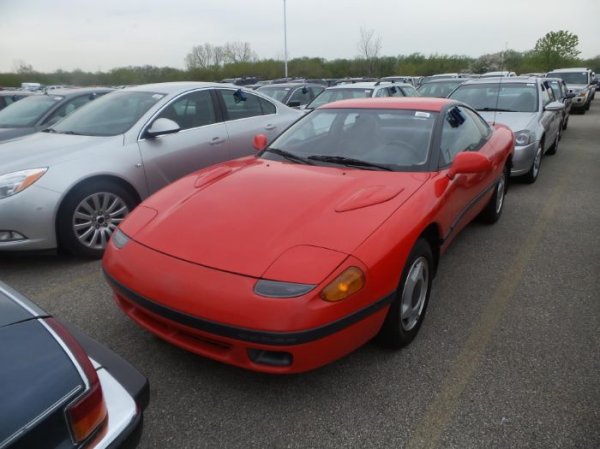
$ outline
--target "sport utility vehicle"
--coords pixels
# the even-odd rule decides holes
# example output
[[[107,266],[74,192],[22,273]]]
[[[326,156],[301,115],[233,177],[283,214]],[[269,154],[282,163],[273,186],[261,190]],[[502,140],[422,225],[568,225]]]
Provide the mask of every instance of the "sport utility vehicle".
[[[582,113],[589,110],[591,101],[594,99],[596,89],[597,81],[595,74],[592,70],[585,68],[566,68],[555,70],[546,74],[547,77],[563,79],[566,83],[570,93],[577,95],[573,98],[572,109],[582,111]]]

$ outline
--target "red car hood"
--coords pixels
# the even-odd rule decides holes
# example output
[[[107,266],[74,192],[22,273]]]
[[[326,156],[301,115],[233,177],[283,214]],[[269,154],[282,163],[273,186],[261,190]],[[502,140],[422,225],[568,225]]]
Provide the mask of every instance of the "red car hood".
[[[324,259],[322,263],[333,264],[327,271],[331,271],[373,232],[429,178],[427,173],[401,173],[302,165],[249,158],[215,166],[186,177],[159,192],[147,200],[124,222],[122,229],[139,243],[177,258],[217,269],[260,278],[278,258],[297,265],[299,260],[315,257]]]

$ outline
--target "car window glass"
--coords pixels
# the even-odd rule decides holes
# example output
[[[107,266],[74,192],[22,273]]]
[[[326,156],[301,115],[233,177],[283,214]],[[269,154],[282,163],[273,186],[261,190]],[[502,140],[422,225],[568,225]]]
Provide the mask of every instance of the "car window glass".
[[[9,108],[6,108],[0,111],[0,126],[9,127],[19,127],[34,126],[38,120],[59,102],[63,100],[62,96],[39,95],[27,98],[17,102]]]
[[[68,101],[56,110],[49,116],[44,120],[44,124],[49,123],[55,123],[73,112],[80,107],[89,102],[93,99],[95,99],[95,95],[84,95],[86,96],[81,96]]]
[[[462,151],[478,150],[485,138],[472,117],[465,108],[457,107],[452,107],[445,115],[442,127],[442,131],[440,145],[441,155],[440,166],[445,166],[450,164],[458,153]]]
[[[542,86],[541,93],[543,105],[544,107],[552,101],[551,96],[550,89],[547,89]]]
[[[417,90],[414,87],[410,86],[404,86],[401,88],[405,96],[418,96]]]
[[[389,93],[387,88],[381,88],[376,91],[374,96],[377,97],[385,97],[389,96]]]
[[[389,86],[390,96],[397,97],[401,97],[405,96],[404,93],[400,87],[396,86],[391,86],[390,88]]]
[[[112,136],[124,133],[134,125],[154,104],[162,99],[166,95],[161,93],[126,90],[112,92],[95,100],[86,107],[67,117],[52,128],[59,132],[72,133],[85,135],[104,136]]]
[[[302,105],[307,104],[311,99],[309,90],[306,88],[301,88],[296,88],[289,100],[290,102],[293,101],[299,101],[301,106]]]
[[[462,108],[461,106],[460,110],[463,111],[473,119],[473,121],[479,130],[481,134],[481,139],[487,139],[491,135],[492,131],[490,126],[483,118],[473,111],[467,108]]]
[[[483,110],[492,111],[497,110],[501,110],[513,112],[535,112],[539,110],[538,99],[538,95],[539,89],[535,83],[488,83],[480,84],[461,85],[448,97],[467,104],[478,111]]]
[[[247,91],[221,90],[222,97],[224,102],[228,120],[234,120],[267,114],[274,113],[275,111],[275,107],[267,101]]]
[[[312,98],[314,98],[320,94],[324,89],[324,87],[316,87],[314,86],[309,88],[309,89],[312,93]]]
[[[174,121],[179,125],[182,130],[208,125],[216,122],[216,117],[211,96],[209,90],[202,90],[187,94],[176,99],[161,111],[157,118],[166,118]]]

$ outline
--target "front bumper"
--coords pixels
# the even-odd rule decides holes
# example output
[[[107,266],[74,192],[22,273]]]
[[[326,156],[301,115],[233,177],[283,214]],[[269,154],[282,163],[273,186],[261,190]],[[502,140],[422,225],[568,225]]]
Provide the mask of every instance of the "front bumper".
[[[0,231],[12,231],[24,235],[26,239],[10,241],[0,241],[0,251],[10,251],[43,250],[56,248],[55,216],[61,197],[59,193],[33,185],[23,191],[7,198],[0,199]]]
[[[105,273],[114,293],[116,304],[137,324],[170,343],[199,355],[250,370],[279,374],[303,372],[315,369],[342,357],[361,346],[378,333],[394,295],[375,300],[369,300],[366,286],[351,297],[338,303],[328,303],[318,298],[319,288],[303,297],[286,299],[261,297],[253,294],[254,279],[197,265],[167,256],[131,241],[120,251],[109,245],[104,260]]]
[[[573,110],[580,110],[584,109],[590,100],[590,95],[588,94],[581,96],[579,94],[572,98],[571,109]]]
[[[526,174],[530,169],[533,163],[535,157],[535,153],[538,146],[539,142],[535,141],[527,145],[521,146],[515,146],[512,162],[511,176],[520,176]]]

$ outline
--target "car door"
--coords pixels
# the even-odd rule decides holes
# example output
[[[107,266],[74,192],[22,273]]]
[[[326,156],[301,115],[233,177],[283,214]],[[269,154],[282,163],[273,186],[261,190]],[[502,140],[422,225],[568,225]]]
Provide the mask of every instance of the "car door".
[[[492,133],[491,128],[474,112],[464,106],[454,106],[445,112],[443,119],[439,141],[439,170],[438,175],[440,184],[445,186],[442,194],[440,216],[445,240],[450,239],[476,215],[481,208],[482,204],[492,191],[495,181],[493,173],[456,174],[453,179],[447,179],[448,171],[456,155],[464,151],[478,151],[493,159],[494,147],[488,143]]]
[[[143,128],[148,129],[158,118],[167,118],[177,123],[180,128],[179,132],[152,137],[146,136],[143,130],[138,143],[145,170],[149,191],[153,192],[183,176],[199,169],[232,158],[227,146],[228,138],[226,128],[215,106],[214,93],[211,89],[202,89],[186,93],[177,97],[164,106],[160,112]]]
[[[289,118],[282,117],[277,114],[277,108],[271,101],[247,91],[223,88],[216,91],[223,113],[226,128],[229,139],[228,149],[233,158],[254,154],[253,139],[256,134],[265,134],[270,142],[289,124]]]

